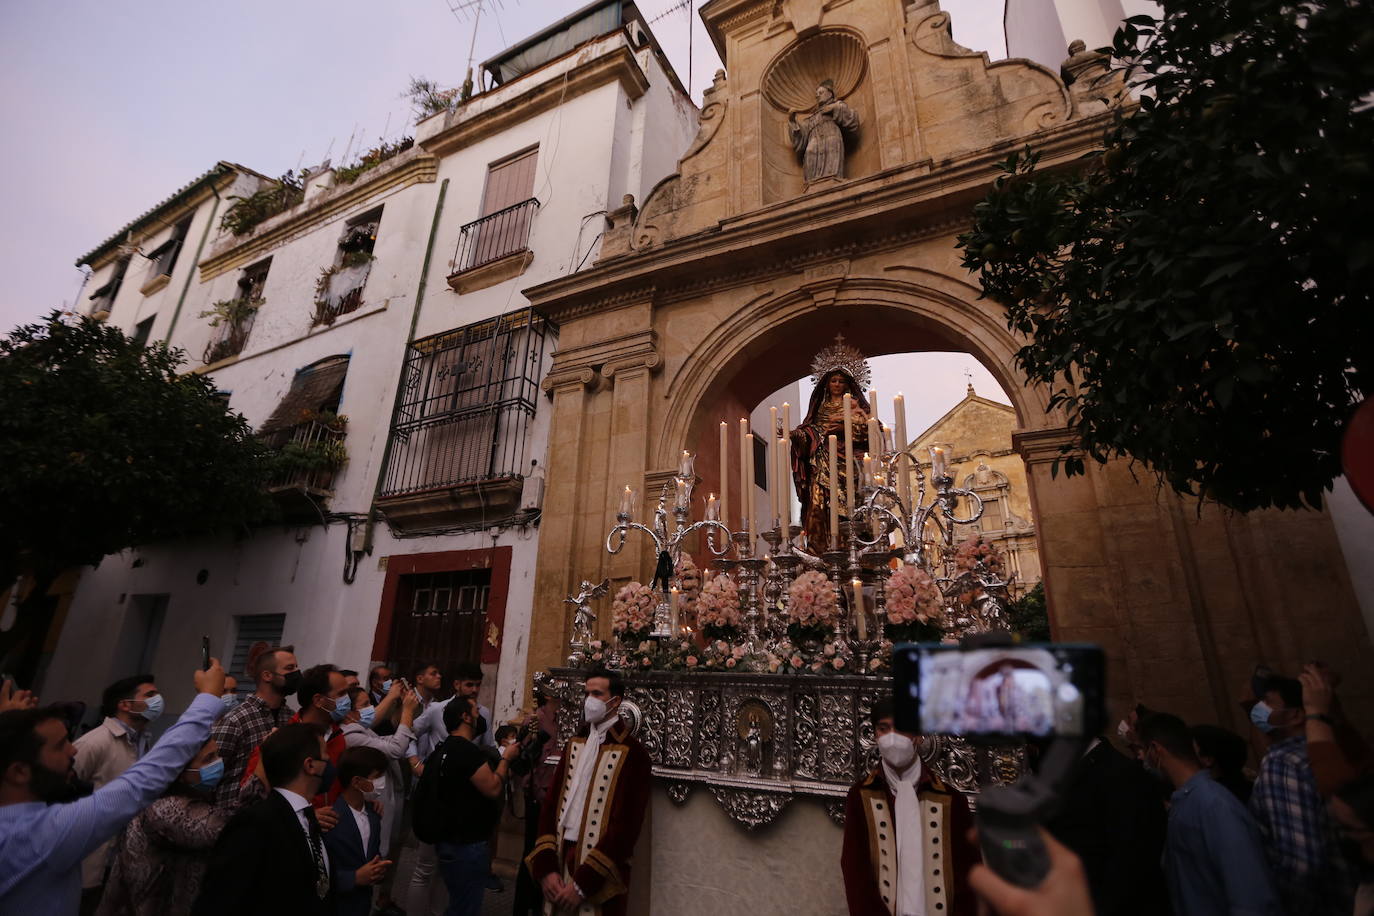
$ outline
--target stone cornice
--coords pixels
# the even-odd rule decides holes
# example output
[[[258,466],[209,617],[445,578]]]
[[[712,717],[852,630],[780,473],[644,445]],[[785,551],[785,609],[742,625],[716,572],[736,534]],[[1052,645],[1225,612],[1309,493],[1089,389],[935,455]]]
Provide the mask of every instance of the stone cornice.
[[[1076,457],[1082,454],[1077,446],[1078,440],[1071,430],[1065,427],[1035,430],[1018,430],[1013,432],[1012,439],[1013,447],[1028,464],[1046,463],[1056,461],[1068,456]]]
[[[625,374],[637,369],[657,371],[661,364],[661,356],[657,349],[656,336],[652,330],[645,329],[597,341],[583,346],[561,349],[556,353],[550,376],[589,370],[608,380],[613,380],[617,374]]]
[[[251,263],[281,246],[297,235],[371,200],[384,192],[420,183],[431,183],[436,180],[439,158],[420,152],[404,155],[405,160],[388,169],[384,165],[368,172],[353,184],[335,188],[266,222],[247,237],[216,248],[200,265],[201,281],[206,281],[226,272]]]
[[[463,119],[464,109],[460,108],[448,115],[447,119],[458,121],[421,141],[421,147],[436,155],[451,154],[484,138],[506,130],[543,112],[554,108],[577,96],[616,80],[631,99],[638,99],[648,90],[649,82],[629,48],[622,46],[573,68],[561,79],[553,78],[507,101]]]
[[[997,163],[1026,139],[1034,141],[1045,168],[1066,167],[1097,144],[1110,115],[1071,123],[1015,142],[1005,142],[931,171],[929,163],[916,163],[843,184],[824,193],[804,196],[721,222],[719,226],[601,263],[589,269],[521,291],[533,305],[559,322],[611,307],[649,287],[657,287],[659,303],[780,274],[805,265],[896,247],[967,225],[973,202],[987,190]],[[809,241],[820,231],[829,239],[824,247]],[[895,227],[887,231],[873,232],[873,226]],[[760,248],[770,249],[769,256],[760,257]],[[835,237],[849,240],[836,245]]]
[[[699,13],[721,60],[727,60],[725,35],[739,27],[768,14],[774,4],[768,0],[712,0],[701,7]]]

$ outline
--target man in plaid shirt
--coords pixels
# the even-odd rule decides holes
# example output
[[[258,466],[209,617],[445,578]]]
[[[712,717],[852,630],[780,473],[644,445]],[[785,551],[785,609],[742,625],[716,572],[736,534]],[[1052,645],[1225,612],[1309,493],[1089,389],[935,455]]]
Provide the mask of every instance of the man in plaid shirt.
[[[273,730],[287,724],[292,713],[285,705],[286,698],[296,693],[302,677],[292,646],[270,648],[248,663],[248,673],[256,682],[256,692],[220,719],[211,730],[210,737],[216,741],[225,768],[223,776],[214,794],[214,802],[221,811],[231,813],[240,806],[240,783],[252,753]]]
[[[1285,909],[1289,916],[1320,916],[1353,912],[1354,888],[1351,873],[1339,849],[1336,831],[1317,789],[1308,759],[1301,683],[1291,678],[1272,676],[1263,681],[1262,699],[1251,709],[1251,722],[1271,739],[1270,751],[1263,758],[1250,802]]]

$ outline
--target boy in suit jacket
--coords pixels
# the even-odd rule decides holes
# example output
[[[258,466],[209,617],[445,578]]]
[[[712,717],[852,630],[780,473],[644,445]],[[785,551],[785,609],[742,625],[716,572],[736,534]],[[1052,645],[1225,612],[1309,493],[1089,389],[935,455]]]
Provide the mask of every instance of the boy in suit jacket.
[[[388,759],[376,748],[357,746],[348,749],[341,755],[338,768],[339,784],[344,788],[333,807],[338,816],[337,826],[325,835],[336,892],[335,913],[339,916],[370,916],[373,886],[383,879],[393,861],[381,859],[380,848],[382,818],[372,807],[384,790]]]
[[[333,912],[334,897],[328,855],[310,799],[318,792],[328,760],[321,734],[311,725],[290,724],[271,734],[261,745],[263,769],[272,791],[264,798],[238,811],[226,826],[215,847],[195,912],[199,916],[231,916],[260,910],[264,900],[272,901],[272,911],[299,916],[325,916]]]

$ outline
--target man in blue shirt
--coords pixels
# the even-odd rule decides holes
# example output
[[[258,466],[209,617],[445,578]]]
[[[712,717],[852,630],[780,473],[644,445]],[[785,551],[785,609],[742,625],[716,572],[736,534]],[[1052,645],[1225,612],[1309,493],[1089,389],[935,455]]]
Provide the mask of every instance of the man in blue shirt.
[[[206,743],[211,725],[225,709],[220,697],[225,675],[218,661],[213,660],[210,669],[194,673],[198,696],[155,746],[123,774],[92,794],[74,775],[75,750],[61,712],[54,708],[0,713],[0,863],[0,913],[76,914],[81,894],[80,861],[123,828],[127,822],[158,797]]]
[[[1137,725],[1147,768],[1165,774],[1176,788],[1170,805],[1164,867],[1175,916],[1282,916],[1283,912],[1272,880],[1257,827],[1249,813],[1230,791],[1215,782],[1198,760],[1188,727],[1176,715],[1154,714]]]

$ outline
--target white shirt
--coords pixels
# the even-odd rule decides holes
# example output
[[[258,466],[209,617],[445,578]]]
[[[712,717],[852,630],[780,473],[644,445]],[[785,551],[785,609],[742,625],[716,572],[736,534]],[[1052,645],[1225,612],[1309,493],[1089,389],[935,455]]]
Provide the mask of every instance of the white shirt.
[[[362,842],[362,848],[364,852],[364,858],[367,858],[366,854],[370,837],[370,820],[367,813],[367,803],[365,800],[362,809],[355,809],[349,804],[349,809],[352,814],[358,829]]]
[[[310,840],[310,826],[304,811],[313,807],[312,803],[298,794],[283,788],[277,788],[273,790],[283,797],[291,806],[303,831],[308,850],[313,862],[313,852]],[[329,859],[327,850],[321,836],[320,846],[327,872],[329,869]]]
[[[423,712],[413,720],[413,728],[415,737],[410,756],[416,756],[423,763],[433,751],[449,737],[449,732],[443,721],[444,710],[453,697],[440,702],[431,702]],[[480,748],[497,750],[493,735],[496,727],[489,708],[477,703],[477,712],[487,721],[487,728],[480,737],[473,740]]]
[[[569,788],[568,802],[564,814],[562,833],[563,838],[574,842],[578,840],[589,788],[593,776],[596,759],[606,734],[619,717],[617,712],[601,723],[592,726],[577,759]]]

